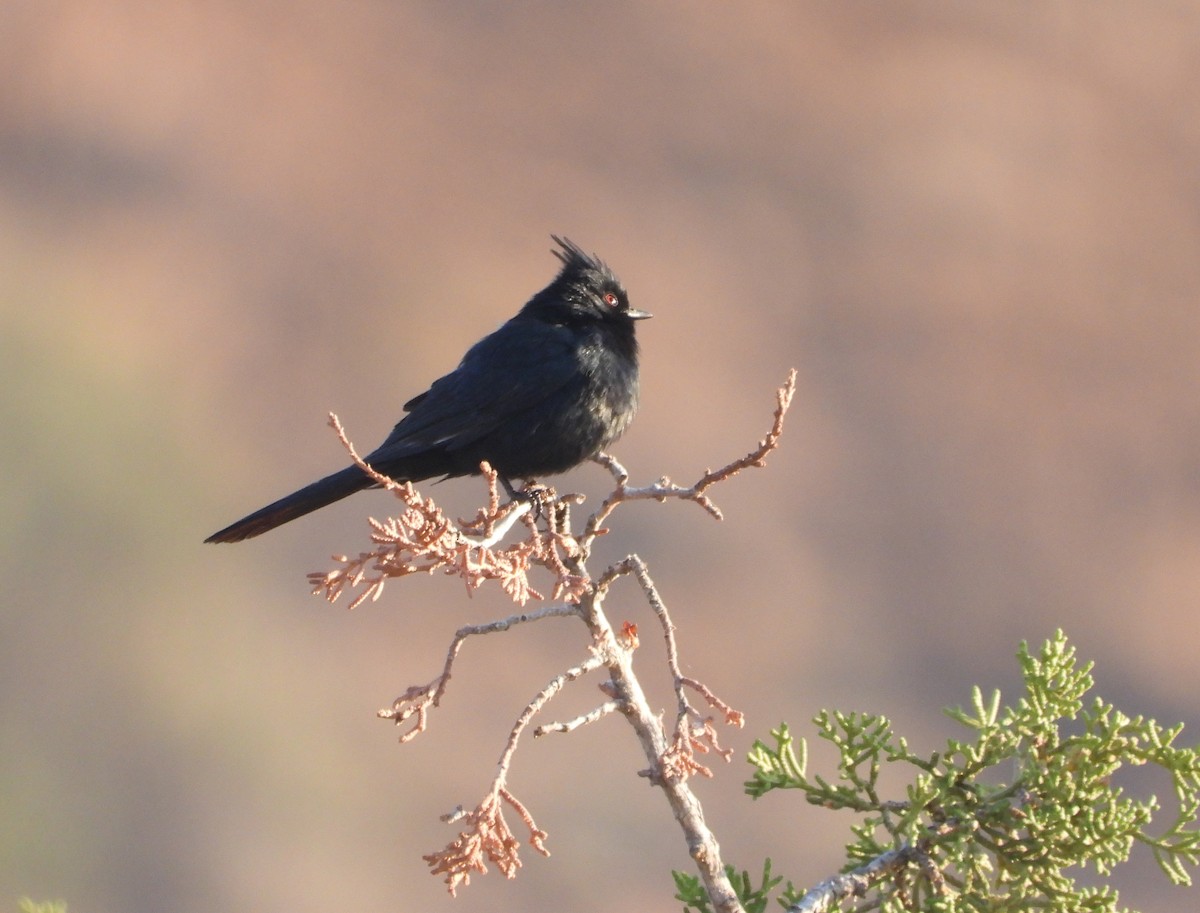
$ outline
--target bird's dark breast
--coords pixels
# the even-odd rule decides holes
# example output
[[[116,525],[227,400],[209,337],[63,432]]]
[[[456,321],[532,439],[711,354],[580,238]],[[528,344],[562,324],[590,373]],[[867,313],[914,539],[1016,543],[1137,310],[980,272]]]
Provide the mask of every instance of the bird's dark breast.
[[[524,416],[505,422],[502,427],[455,454],[464,474],[478,473],[478,463],[485,459],[503,476],[510,478],[536,478],[564,472],[609,446],[619,438],[632,421],[638,405],[638,375],[636,357],[597,344],[580,346],[576,353],[580,368],[577,379],[529,408]]]

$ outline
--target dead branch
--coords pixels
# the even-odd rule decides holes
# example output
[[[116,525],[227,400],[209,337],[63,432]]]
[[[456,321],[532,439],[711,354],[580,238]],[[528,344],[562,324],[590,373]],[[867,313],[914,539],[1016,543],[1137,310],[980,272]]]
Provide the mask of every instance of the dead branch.
[[[533,733],[568,732],[621,711],[634,730],[650,766],[639,774],[664,791],[717,912],[739,913],[742,909],[724,871],[718,845],[687,782],[693,774],[712,775],[696,756],[713,752],[728,760],[731,753],[720,745],[712,716],[704,716],[689,702],[689,691],[697,694],[730,725],[741,726],[743,717],[703,683],[682,674],[674,624],[642,558],[632,554],[593,579],[585,568],[591,547],[618,505],[634,500],[692,500],[717,519],[722,515],[707,493],[711,487],[765,461],[778,444],[797,376],[793,370],[778,392],[773,426],[755,449],[717,470],[708,470],[690,487],[677,486],[665,477],[646,487],[629,487],[629,472],[613,457],[602,453],[595,459],[613,475],[615,488],[586,521],[581,536],[572,532],[570,507],[583,501],[579,495],[558,496],[552,489],[537,489],[515,502],[501,503],[497,474],[485,463],[480,468],[488,489],[486,504],[472,521],[453,521],[429,498],[378,473],[360,459],[334,415],[329,421],[358,467],[401,501],[400,516],[384,521],[371,520],[373,548],[355,558],[335,557],[337,568],[308,576],[314,593],[334,602],[347,588],[359,590],[350,607],[378,598],[387,580],[419,572],[460,576],[469,592],[493,580],[519,605],[542,595],[529,584],[529,570],[539,566],[551,575],[554,605],[456,631],[440,674],[427,684],[413,686],[378,714],[399,724],[413,722],[400,741],[409,741],[427,728],[429,712],[444,696],[458,653],[468,636],[498,632],[526,622],[575,615],[585,623],[590,636],[586,659],[556,676],[526,704],[510,731],[490,789],[472,812],[457,811],[452,819],[467,824],[446,848],[425,858],[432,872],[443,876],[452,895],[490,862],[511,879],[519,868],[518,843],[504,817],[505,805],[521,818],[536,851],[546,854],[545,837],[526,807],[506,788],[511,762],[525,729],[563,686],[603,666],[610,677],[600,687],[608,699],[590,712],[568,721],[542,724]],[[638,643],[637,626],[628,622],[616,633],[603,610],[603,603],[616,579],[632,574],[661,625],[676,701],[675,720],[669,732],[647,701],[631,664]],[[525,533],[508,546],[499,545],[520,523]]]

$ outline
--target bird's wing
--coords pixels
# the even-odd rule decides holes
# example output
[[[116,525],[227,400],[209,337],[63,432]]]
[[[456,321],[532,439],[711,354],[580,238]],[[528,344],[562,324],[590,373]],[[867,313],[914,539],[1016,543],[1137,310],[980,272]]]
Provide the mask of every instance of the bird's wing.
[[[429,390],[406,403],[407,413],[372,457],[401,458],[433,448],[458,449],[488,434],[506,420],[564,392],[570,385],[583,383],[577,356],[577,340],[570,329],[516,317],[471,348],[455,371],[435,381]]]

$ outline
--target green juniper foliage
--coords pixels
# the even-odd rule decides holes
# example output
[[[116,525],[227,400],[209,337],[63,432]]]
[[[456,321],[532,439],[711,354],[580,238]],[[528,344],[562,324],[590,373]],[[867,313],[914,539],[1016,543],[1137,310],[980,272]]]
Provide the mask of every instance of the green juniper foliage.
[[[1134,841],[1147,845],[1167,877],[1176,885],[1192,884],[1186,867],[1199,864],[1200,749],[1173,747],[1183,725],[1167,728],[1141,717],[1131,718],[1097,697],[1084,704],[1093,683],[1090,664],[1080,665],[1061,630],[1034,656],[1023,643],[1019,653],[1026,693],[1015,705],[1001,707],[999,691],[986,701],[976,686],[970,709],[949,709],[948,715],[971,731],[968,740],[949,740],[945,749],[925,759],[912,753],[883,716],[821,712],[815,719],[820,735],[839,751],[838,775],[833,782],[807,771],[806,744],[793,738],[785,723],[772,733],[773,746],[756,741],[749,758],[756,771],[745,789],[755,799],[777,789],[799,789],[811,804],[858,813],[843,873],[804,894],[788,883],[779,903],[798,910],[936,911],[940,913],[1031,910],[1040,913],[1117,913],[1118,896],[1112,887],[1079,887],[1070,873],[1092,868],[1103,877],[1128,858]],[[1147,831],[1159,801],[1127,798],[1111,779],[1123,766],[1155,765],[1171,776],[1178,810],[1175,820],[1155,836]],[[884,800],[876,790],[882,764],[909,764],[915,775],[902,800]],[[767,894],[782,880],[771,876],[769,859],[758,889],[745,874],[734,881],[747,910],[762,911]],[[677,896],[689,908],[706,913],[711,907],[691,879],[676,872]]]

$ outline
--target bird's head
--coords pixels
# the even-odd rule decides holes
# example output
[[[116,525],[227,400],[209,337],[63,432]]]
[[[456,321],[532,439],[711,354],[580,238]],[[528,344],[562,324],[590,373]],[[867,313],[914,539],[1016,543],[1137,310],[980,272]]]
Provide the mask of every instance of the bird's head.
[[[649,318],[652,314],[631,307],[626,290],[611,269],[594,255],[589,255],[568,239],[551,236],[561,249],[552,251],[563,263],[561,271],[551,284],[532,299],[526,307],[544,317],[558,320],[566,317],[632,327],[634,321]]]

